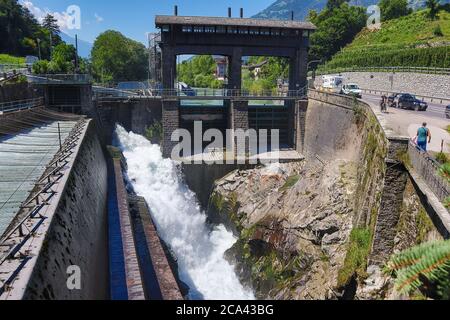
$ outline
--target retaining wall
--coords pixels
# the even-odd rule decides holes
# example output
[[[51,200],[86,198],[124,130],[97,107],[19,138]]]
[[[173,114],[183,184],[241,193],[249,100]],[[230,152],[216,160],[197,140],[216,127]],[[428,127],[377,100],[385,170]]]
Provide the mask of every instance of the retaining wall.
[[[25,291],[23,299],[81,300],[108,299],[108,256],[106,223],[107,177],[107,168],[104,156],[93,122],[90,122],[89,127],[84,137],[58,204],[45,237],[43,244]],[[80,267],[81,273],[81,290],[69,290],[66,284],[68,277],[67,268],[74,265]]]
[[[415,73],[403,72],[394,73],[384,72],[346,72],[341,74],[345,79],[346,83],[354,82],[359,84],[361,88],[368,89],[410,93],[424,96],[445,97],[449,97],[450,93],[450,75],[442,75]],[[321,81],[321,77],[317,77],[316,85],[320,85]]]

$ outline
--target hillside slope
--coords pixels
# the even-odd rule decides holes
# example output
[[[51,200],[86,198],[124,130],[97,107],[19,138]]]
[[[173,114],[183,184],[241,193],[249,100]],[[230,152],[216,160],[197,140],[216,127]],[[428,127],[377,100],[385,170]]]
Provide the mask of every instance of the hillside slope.
[[[365,28],[356,37],[353,42],[336,55],[322,69],[334,69],[354,67],[375,67],[398,66],[433,67],[450,67],[450,13],[445,11],[441,11],[438,20],[432,21],[427,18],[427,10],[421,10],[401,18],[384,22],[380,30],[371,31]]]
[[[327,0],[277,0],[271,5],[266,9],[254,16],[255,18],[268,19],[279,19],[283,20],[290,19],[292,10],[294,12],[294,16],[295,20],[305,20],[310,10],[315,10],[319,12],[326,6]],[[378,0],[351,0],[350,3],[351,4],[367,6],[374,4],[378,2]]]
[[[310,10],[315,10],[319,12],[326,6],[327,0],[277,0],[267,8],[254,16],[255,18],[270,19],[282,19],[280,20],[290,19],[292,10],[294,12],[294,18],[297,20],[305,20]],[[352,0],[348,2],[353,5],[365,6],[366,7],[370,5],[377,4],[380,0]],[[409,0],[409,6],[414,9],[417,9],[425,6],[425,0]],[[440,4],[449,3],[450,0],[440,0]]]

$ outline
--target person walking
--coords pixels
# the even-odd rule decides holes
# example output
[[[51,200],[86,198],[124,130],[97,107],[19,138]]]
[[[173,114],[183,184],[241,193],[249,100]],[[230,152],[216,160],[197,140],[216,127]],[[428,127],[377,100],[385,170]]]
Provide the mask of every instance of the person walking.
[[[418,129],[416,140],[418,147],[423,151],[427,152],[427,144],[431,143],[432,136],[430,131],[427,127],[427,123],[423,123],[422,127]]]

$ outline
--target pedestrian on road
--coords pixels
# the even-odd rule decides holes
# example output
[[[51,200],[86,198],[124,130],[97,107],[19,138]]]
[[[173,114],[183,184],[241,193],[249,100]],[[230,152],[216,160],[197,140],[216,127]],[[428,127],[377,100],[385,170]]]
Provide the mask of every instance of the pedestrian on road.
[[[423,123],[422,127],[418,129],[416,139],[418,147],[423,151],[427,152],[427,144],[431,143],[431,138],[432,138],[430,130],[427,127],[427,123]]]

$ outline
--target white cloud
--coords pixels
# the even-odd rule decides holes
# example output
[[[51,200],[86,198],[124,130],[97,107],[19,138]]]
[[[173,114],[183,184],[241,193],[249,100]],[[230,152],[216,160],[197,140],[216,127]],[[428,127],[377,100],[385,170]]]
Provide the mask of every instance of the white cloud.
[[[70,22],[72,18],[67,12],[55,12],[48,9],[47,8],[43,9],[36,6],[30,1],[25,0],[20,3],[25,7],[35,16],[37,20],[41,23],[47,14],[49,14],[53,15],[56,20],[58,25],[62,31],[66,31],[70,29],[71,22]]]
[[[100,16],[96,13],[95,12],[94,16],[97,22],[100,23],[104,21],[104,18]]]

